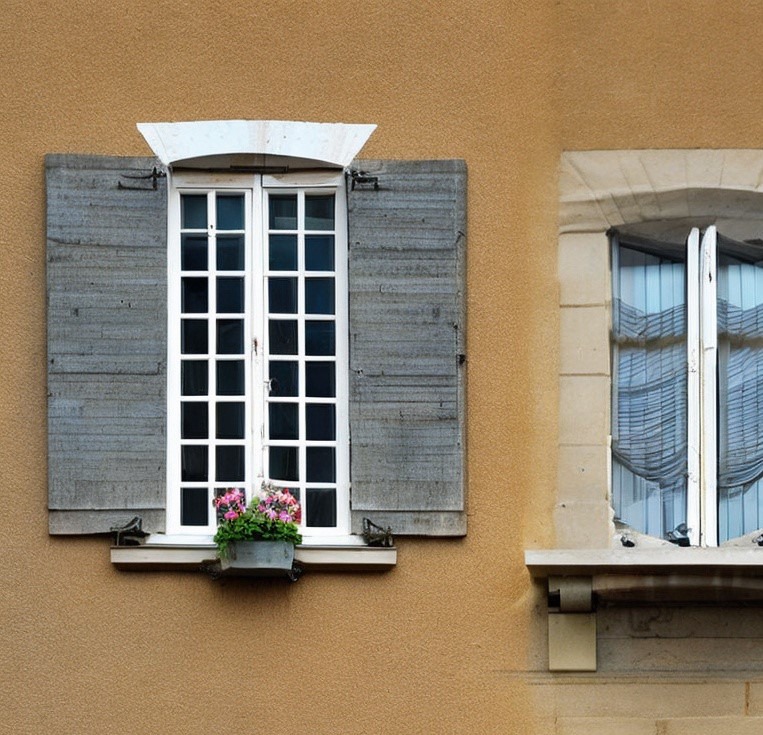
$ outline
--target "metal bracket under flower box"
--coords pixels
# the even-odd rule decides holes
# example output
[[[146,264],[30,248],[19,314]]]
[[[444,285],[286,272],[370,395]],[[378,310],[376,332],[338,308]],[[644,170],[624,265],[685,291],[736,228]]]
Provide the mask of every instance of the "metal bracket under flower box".
[[[285,577],[293,582],[298,580],[302,573],[301,568],[294,563],[294,545],[284,541],[241,541],[231,542],[228,547],[226,557],[221,559],[208,570],[214,577],[227,576]]]

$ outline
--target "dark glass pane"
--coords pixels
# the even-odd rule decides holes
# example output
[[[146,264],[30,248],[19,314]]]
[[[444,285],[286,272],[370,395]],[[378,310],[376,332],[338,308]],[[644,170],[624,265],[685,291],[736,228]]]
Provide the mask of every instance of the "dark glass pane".
[[[217,277],[217,309],[218,313],[243,313],[244,309],[244,279],[240,277]]]
[[[181,235],[181,269],[184,271],[203,271],[207,270],[207,237],[196,235]]]
[[[244,230],[244,195],[239,194],[235,195],[222,195],[218,194],[216,203],[217,205],[217,230]]]
[[[271,195],[269,198],[269,228],[276,230],[293,230],[297,229],[297,195]]]
[[[184,313],[206,313],[208,308],[208,299],[207,278],[196,278],[186,277],[181,279],[181,311]]]
[[[297,404],[287,403],[269,403],[269,438],[276,440],[285,440],[298,439],[298,408]]]
[[[269,324],[270,354],[276,354],[293,355],[297,354],[297,322],[292,320],[270,320]]]
[[[281,235],[271,234],[269,237],[269,269],[276,271],[293,271],[297,270],[297,235]]]
[[[334,271],[334,235],[307,235],[305,238],[305,268],[309,271]]]
[[[244,271],[245,253],[244,235],[218,235],[217,240],[217,269],[227,271]]]
[[[335,355],[335,325],[333,321],[313,321],[307,320],[305,323],[305,349],[307,355]]]
[[[307,404],[306,409],[306,437],[309,440],[322,441],[333,441],[336,437],[336,416],[334,404]]]
[[[208,418],[208,404],[205,402],[181,402],[181,439],[207,439],[209,435]]]
[[[206,229],[208,224],[207,219],[207,195],[203,194],[199,195],[181,195],[181,229]]]
[[[310,230],[334,230],[334,195],[308,196],[305,199],[305,229]]]
[[[269,304],[269,313],[297,313],[297,278],[268,278]]]
[[[282,480],[295,481],[299,480],[298,461],[298,451],[296,447],[269,447],[269,473],[271,478],[275,480]]]
[[[270,388],[270,396],[279,396],[283,397],[298,396],[298,363],[290,361],[270,361],[269,366]]]
[[[220,439],[244,439],[245,414],[245,404],[237,402],[233,403],[222,402],[217,404],[216,409],[216,436]]]
[[[181,322],[181,352],[184,354],[206,354],[208,350],[208,329],[206,320],[199,320],[183,319]]]
[[[306,509],[306,525],[314,527],[332,527],[336,526],[336,493],[335,489],[321,489],[311,488],[306,491],[307,498]]]
[[[216,481],[221,482],[234,481],[243,481],[245,477],[245,447],[241,446],[218,446],[216,449]]]
[[[306,362],[306,395],[310,397],[336,397],[335,365],[334,362]]]
[[[207,446],[181,446],[181,477],[182,481],[193,482],[206,481],[208,474],[208,450]]]
[[[308,447],[306,450],[306,478],[307,482],[335,482],[335,449],[332,447]]]
[[[307,278],[305,284],[305,303],[306,313],[311,314],[335,314],[334,278]]]
[[[245,384],[244,361],[235,360],[237,361],[219,361],[216,366],[217,386],[217,394],[222,396],[239,395],[244,395]]]
[[[188,526],[206,526],[208,522],[208,514],[211,506],[208,500],[207,488],[181,488],[181,525]]]
[[[242,354],[244,350],[243,331],[243,319],[217,319],[217,354]]]
[[[192,360],[181,362],[181,391],[183,396],[202,396],[208,394],[208,365],[207,361]]]

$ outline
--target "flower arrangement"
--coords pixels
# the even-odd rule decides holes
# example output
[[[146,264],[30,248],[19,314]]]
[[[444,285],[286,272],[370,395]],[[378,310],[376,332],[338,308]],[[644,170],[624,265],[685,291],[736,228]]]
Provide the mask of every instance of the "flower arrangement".
[[[263,483],[261,493],[252,500],[248,507],[242,489],[232,488],[212,501],[221,518],[214,539],[221,557],[227,558],[229,543],[236,541],[251,541],[255,540],[284,541],[294,544],[300,544],[302,539],[298,529],[298,524],[301,519],[301,506],[295,497],[287,490]]]

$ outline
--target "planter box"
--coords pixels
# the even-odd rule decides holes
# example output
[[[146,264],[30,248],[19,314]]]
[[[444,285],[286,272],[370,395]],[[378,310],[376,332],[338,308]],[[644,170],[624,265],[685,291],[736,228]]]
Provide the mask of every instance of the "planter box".
[[[284,541],[239,541],[230,543],[228,550],[228,558],[220,559],[220,568],[223,573],[230,573],[247,574],[251,576],[289,576],[292,572],[294,557],[294,545]]]

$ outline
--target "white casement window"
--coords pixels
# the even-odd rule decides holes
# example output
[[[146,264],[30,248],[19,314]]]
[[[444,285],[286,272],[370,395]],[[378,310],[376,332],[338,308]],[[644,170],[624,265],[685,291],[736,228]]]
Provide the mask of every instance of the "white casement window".
[[[168,533],[212,534],[217,524],[212,504],[213,496],[231,487],[243,488],[249,498],[258,493],[264,481],[290,489],[303,504],[303,533],[310,536],[349,534],[348,346],[346,201],[344,175],[336,170],[298,175],[174,173],[170,185],[168,281]]]
[[[685,545],[713,546],[763,528],[763,249],[761,241],[738,241],[723,237],[712,225],[702,230],[693,227],[680,245],[619,228],[612,241],[613,316],[612,321],[613,372],[612,431],[612,494],[616,517],[637,530]]]

